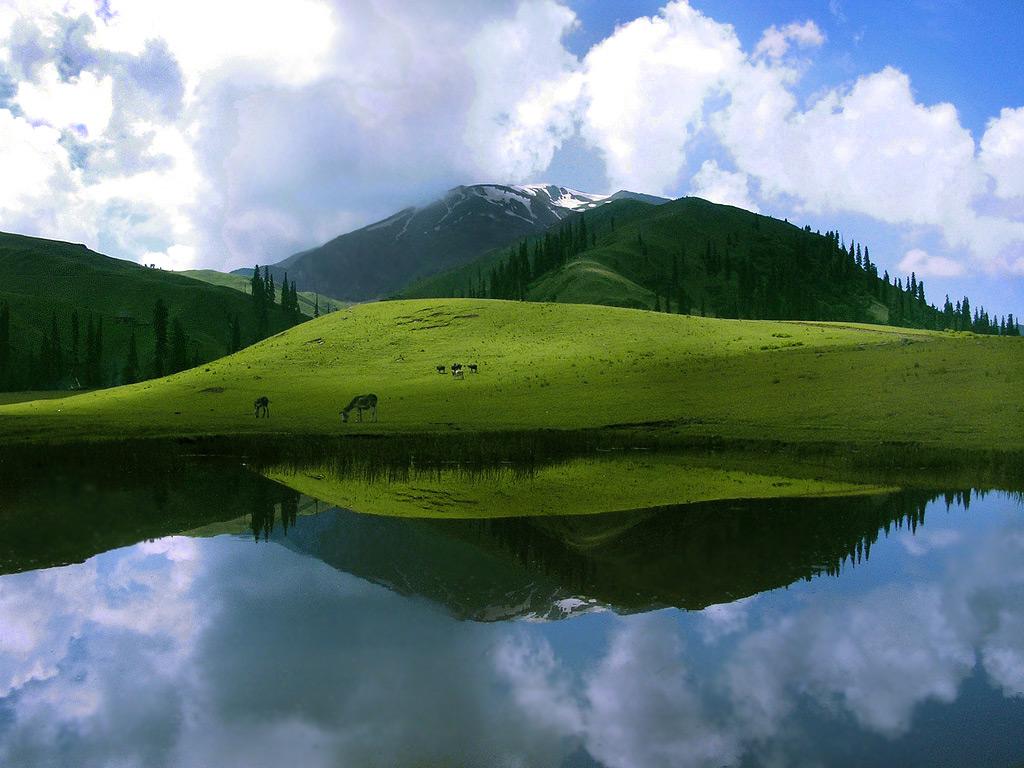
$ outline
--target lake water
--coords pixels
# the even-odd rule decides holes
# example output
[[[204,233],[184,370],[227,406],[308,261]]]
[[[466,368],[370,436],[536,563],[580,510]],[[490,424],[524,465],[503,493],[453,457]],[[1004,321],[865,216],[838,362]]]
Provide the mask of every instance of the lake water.
[[[116,462],[90,474],[51,472],[8,482],[0,502],[0,758],[1,766],[638,766],[1017,766],[1024,762],[1024,507],[1018,494],[914,491],[854,498],[718,503],[587,516],[477,520],[409,520],[361,514],[320,503],[230,465],[206,462],[119,474]]]

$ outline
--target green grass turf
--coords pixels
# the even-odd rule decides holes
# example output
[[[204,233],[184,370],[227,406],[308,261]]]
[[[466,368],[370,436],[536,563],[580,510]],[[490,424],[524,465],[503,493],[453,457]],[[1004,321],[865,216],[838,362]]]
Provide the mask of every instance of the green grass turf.
[[[840,495],[881,492],[886,488],[807,478],[792,478],[696,465],[682,456],[655,454],[582,458],[543,466],[529,477],[512,469],[473,473],[452,467],[411,473],[409,478],[400,480],[379,476],[373,479],[332,473],[329,468],[269,468],[263,474],[308,496],[359,512],[402,517],[473,518],[593,514],[717,500]]]
[[[184,270],[178,273],[213,285],[231,288],[251,296],[251,278],[240,275],[225,273],[214,270]],[[348,306],[348,303],[312,291],[298,291],[299,310],[308,317],[313,317],[315,307],[318,301],[320,314],[326,314],[329,308],[333,311]],[[278,292],[281,286],[277,286]]]
[[[385,302],[361,305],[297,326],[229,357],[171,377],[70,398],[0,406],[0,432],[12,439],[48,441],[136,436],[389,433],[598,428],[614,425],[649,426],[679,438],[712,436],[743,440],[875,445],[881,441],[911,442],[946,449],[985,449],[1019,452],[1024,448],[1024,339],[974,336],[850,324],[722,320],[595,306],[448,299]],[[338,412],[354,395],[373,392],[380,397],[379,423],[341,423]],[[435,373],[436,364],[479,363],[480,372],[458,380]],[[271,419],[254,419],[251,401],[262,394],[271,399]]]
[[[28,401],[50,399],[65,398],[81,393],[77,392],[70,393],[66,390],[42,390],[38,391],[26,391],[0,392],[0,405],[28,402]]]

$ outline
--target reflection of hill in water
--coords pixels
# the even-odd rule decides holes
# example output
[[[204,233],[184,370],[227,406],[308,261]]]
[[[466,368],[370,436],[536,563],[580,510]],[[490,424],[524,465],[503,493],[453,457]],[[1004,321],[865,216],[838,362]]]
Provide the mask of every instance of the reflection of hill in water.
[[[334,510],[309,518],[300,518],[286,536],[275,532],[271,538],[338,568],[409,595],[418,595],[442,604],[460,618],[487,620],[530,615],[555,618],[585,605],[604,605],[620,612],[637,612],[665,606],[693,609],[730,601],[822,574],[835,573],[868,557],[878,534],[903,525],[914,529],[923,522],[925,504],[932,496],[920,493],[903,493],[880,497],[706,504],[589,516],[449,521],[395,519]]]
[[[164,450],[149,452],[138,450],[120,452],[111,447],[88,454],[44,458],[3,456],[0,469],[0,574],[81,562],[97,553],[234,519],[252,517],[254,510],[271,507],[297,495],[239,467],[236,462],[192,458]]]
[[[843,563],[866,558],[880,531],[899,524],[914,527],[922,522],[927,495],[915,493],[839,498],[716,503],[594,515],[474,520],[400,519],[333,510],[317,515],[299,514],[302,499],[296,492],[241,469],[238,464],[163,452],[147,455],[136,450],[121,455],[105,453],[91,463],[14,461],[8,455],[0,464],[0,574],[81,561],[97,553],[147,539],[202,529],[206,533],[248,531],[259,540],[271,539],[318,558],[335,567],[409,595],[418,595],[439,603],[459,617],[485,620],[524,615],[557,617],[580,606],[579,599],[626,613],[670,605],[695,610],[841,569]]]

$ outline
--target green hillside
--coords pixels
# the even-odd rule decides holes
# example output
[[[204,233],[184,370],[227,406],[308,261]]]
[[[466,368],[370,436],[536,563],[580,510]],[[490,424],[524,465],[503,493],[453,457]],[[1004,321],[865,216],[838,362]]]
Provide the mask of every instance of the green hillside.
[[[159,298],[167,308],[167,369],[184,368],[222,356],[231,350],[233,322],[237,317],[241,346],[256,340],[259,329],[251,298],[232,290],[180,275],[101,255],[82,245],[0,233],[0,317],[0,357],[0,389],[66,389],[73,386],[100,387],[123,382],[133,332],[136,340],[137,379],[150,375],[155,356],[154,307]],[[267,332],[276,332],[295,323],[293,318],[275,306],[267,317]]]
[[[297,326],[229,357],[167,378],[66,399],[0,406],[0,431],[14,439],[57,440],[119,436],[459,433],[548,429],[645,428],[679,439],[716,437],[749,441],[858,445],[873,449],[885,441],[954,450],[1024,451],[1024,405],[1014,395],[1024,384],[1024,340],[862,325],[712,319],[597,306],[449,299],[386,302],[360,305]],[[338,411],[356,395],[373,392],[380,398],[378,423],[341,422]],[[437,373],[434,366],[456,362],[479,364],[479,373],[459,379]],[[269,396],[271,418],[253,419],[253,399]]]
[[[411,283],[396,294],[399,298],[417,298],[483,296],[487,294],[492,270],[507,260],[509,253],[507,247],[490,251],[472,262],[450,270],[442,271]],[[613,227],[621,227],[651,215],[661,206],[631,198],[626,198],[607,203],[585,213],[585,220],[593,225],[594,231],[605,228],[612,232]],[[544,243],[544,235],[527,240],[533,248]],[[561,225],[554,225],[551,231],[556,232],[561,229]],[[542,277],[539,272],[530,279]]]
[[[234,289],[248,295],[251,291],[251,278],[243,275],[203,269],[205,270],[185,270],[178,273],[213,285],[217,285]],[[298,291],[298,302],[301,313],[307,317],[313,317],[318,310],[321,315],[346,307],[348,303],[311,291]]]
[[[541,236],[524,240],[516,247],[490,253],[470,265],[415,283],[402,292],[403,297],[469,296],[625,306],[707,316],[746,319],[836,320],[937,329],[971,330],[978,333],[1018,333],[1012,316],[1002,320],[977,307],[972,313],[969,300],[943,302],[941,309],[928,304],[923,283],[914,274],[898,277],[879,272],[868,247],[843,241],[836,232],[821,234],[763,215],[690,197],[653,207],[631,200],[617,201],[572,217]]]

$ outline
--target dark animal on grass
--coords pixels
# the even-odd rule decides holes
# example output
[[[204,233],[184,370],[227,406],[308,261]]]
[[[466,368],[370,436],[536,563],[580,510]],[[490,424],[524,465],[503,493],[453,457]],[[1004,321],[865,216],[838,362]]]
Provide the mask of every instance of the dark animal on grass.
[[[451,365],[450,369],[453,377],[462,377],[462,370],[463,366],[459,363],[455,363]]]
[[[442,365],[439,365],[435,367],[438,374],[445,374],[446,370],[446,366]]]
[[[265,396],[257,398],[254,402],[255,415],[257,419],[262,415],[265,417],[269,418],[269,399]]]
[[[478,373],[478,365],[476,364],[470,364],[469,363],[468,368],[471,373]]]
[[[343,422],[348,422],[349,414],[352,410],[356,410],[359,422],[363,422],[363,411],[367,410],[371,411],[372,421],[377,422],[377,407],[378,399],[375,394],[367,394],[354,397],[350,403],[340,412]]]

